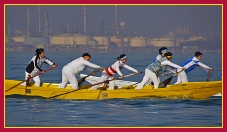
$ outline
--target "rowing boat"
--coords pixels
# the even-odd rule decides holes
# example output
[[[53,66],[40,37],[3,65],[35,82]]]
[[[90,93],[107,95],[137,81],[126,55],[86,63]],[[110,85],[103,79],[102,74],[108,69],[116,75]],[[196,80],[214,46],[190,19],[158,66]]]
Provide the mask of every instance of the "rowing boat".
[[[136,90],[134,85],[121,87],[122,88],[115,88],[115,90],[102,89],[102,87],[96,90],[90,90],[90,85],[82,85],[79,90],[72,89],[71,85],[68,84],[66,88],[58,88],[59,84],[55,83],[41,83],[41,87],[36,87],[32,81],[29,86],[18,85],[17,87],[11,88],[22,81],[16,80],[10,80],[6,79],[5,82],[5,96],[14,95],[37,96],[45,98],[58,99],[74,99],[97,100],[103,99],[124,98],[128,98],[126,99],[133,98],[163,98],[176,99],[180,98],[187,99],[206,99],[216,94],[222,93],[222,81],[199,82],[192,82],[174,85],[169,85],[165,88],[153,89],[153,85],[148,85],[144,86],[142,90]]]

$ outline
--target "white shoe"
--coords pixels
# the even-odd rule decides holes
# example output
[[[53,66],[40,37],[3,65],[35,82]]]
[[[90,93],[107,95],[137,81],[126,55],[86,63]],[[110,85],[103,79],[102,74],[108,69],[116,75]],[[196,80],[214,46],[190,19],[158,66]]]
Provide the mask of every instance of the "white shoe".
[[[87,90],[97,90],[97,88],[94,88],[92,87]]]
[[[78,90],[78,88],[72,87],[72,89],[77,90]]]
[[[141,88],[135,87],[137,88],[134,89],[139,90],[143,89]]]
[[[23,83],[19,85],[26,86],[26,83]]]

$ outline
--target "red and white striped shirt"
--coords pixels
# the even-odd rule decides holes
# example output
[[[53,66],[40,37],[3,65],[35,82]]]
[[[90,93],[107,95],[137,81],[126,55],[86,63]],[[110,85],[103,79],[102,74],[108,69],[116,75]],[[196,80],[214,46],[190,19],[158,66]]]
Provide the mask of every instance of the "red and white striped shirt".
[[[124,67],[125,68],[134,72],[139,72],[137,70],[131,67],[126,64],[122,63],[122,61],[118,61],[120,60],[117,61],[112,65],[109,67],[105,69],[105,71],[109,76],[113,76],[116,72],[117,73],[121,76],[123,76],[123,75],[120,70]]]

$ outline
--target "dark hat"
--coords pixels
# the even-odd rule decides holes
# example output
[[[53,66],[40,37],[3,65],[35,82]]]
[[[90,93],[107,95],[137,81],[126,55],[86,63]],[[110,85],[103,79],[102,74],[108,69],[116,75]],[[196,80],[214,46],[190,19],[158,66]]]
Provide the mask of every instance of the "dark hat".
[[[123,59],[121,58],[126,58],[126,55],[124,54],[122,54],[118,57],[116,58],[119,60]]]
[[[91,57],[92,56],[88,53],[84,53],[82,56],[82,57],[87,56]]]
[[[40,55],[44,50],[43,48],[40,48],[36,49],[36,55]]]
[[[169,50],[165,47],[163,47],[159,49],[159,54],[163,54],[161,53],[166,52]]]
[[[198,51],[196,51],[195,54],[196,57],[202,55],[202,53]]]
[[[172,59],[172,53],[170,52],[168,52],[163,55],[168,59]]]

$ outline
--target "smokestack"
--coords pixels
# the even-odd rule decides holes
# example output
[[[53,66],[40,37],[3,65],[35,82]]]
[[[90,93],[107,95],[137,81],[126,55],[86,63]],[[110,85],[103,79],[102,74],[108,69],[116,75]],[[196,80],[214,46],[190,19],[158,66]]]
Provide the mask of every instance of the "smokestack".
[[[49,14],[45,13],[45,25],[44,23],[45,27],[44,31],[46,36],[48,36],[49,32],[49,24],[48,15]]]
[[[47,31],[51,34],[53,32],[52,29],[52,23],[53,25],[52,21],[52,17],[50,17],[49,20],[49,31]]]
[[[84,6],[84,34],[86,34],[86,6]]]
[[[28,31],[30,31],[29,27],[30,27],[29,14],[29,9],[28,7],[27,14],[27,36],[29,37],[30,36],[30,32]]]
[[[40,4],[38,7],[38,25],[39,23],[38,28],[38,32],[40,36]]]
[[[118,12],[117,5],[115,5],[115,28],[116,36],[119,36],[118,23]]]

